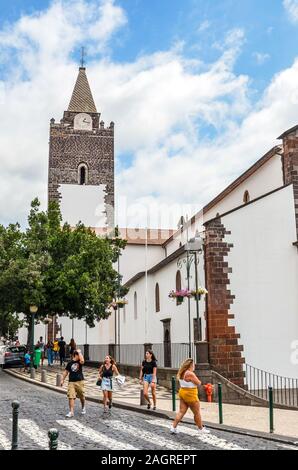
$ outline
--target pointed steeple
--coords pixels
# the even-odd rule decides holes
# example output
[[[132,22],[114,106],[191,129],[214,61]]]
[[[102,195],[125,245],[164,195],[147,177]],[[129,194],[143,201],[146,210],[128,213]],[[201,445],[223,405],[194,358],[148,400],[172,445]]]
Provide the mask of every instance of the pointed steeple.
[[[85,67],[79,67],[79,73],[77,79],[70,102],[68,109],[69,112],[76,112],[97,113],[97,111],[93,98],[87,77]]]

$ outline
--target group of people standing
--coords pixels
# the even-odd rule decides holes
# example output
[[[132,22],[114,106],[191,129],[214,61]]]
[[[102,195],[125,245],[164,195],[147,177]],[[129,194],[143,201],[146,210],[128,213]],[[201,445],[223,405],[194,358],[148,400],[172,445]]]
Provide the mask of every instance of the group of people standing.
[[[200,410],[200,403],[198,395],[198,386],[202,384],[194,372],[195,368],[194,360],[190,358],[186,360],[182,363],[177,375],[180,386],[179,392],[180,408],[170,429],[171,434],[178,434],[177,428],[189,408],[193,413],[195,422],[198,428],[198,433],[210,433],[203,425]],[[80,399],[82,408],[81,413],[86,415],[84,378],[83,373],[84,358],[80,350],[74,349],[71,358],[64,371],[61,385],[62,387],[67,376],[69,380],[67,394],[69,402],[69,411],[65,417],[70,418],[74,416],[74,404],[77,397]],[[144,397],[147,402],[147,408],[149,411],[152,405],[149,395],[149,387],[151,389],[153,404],[153,410],[156,410],[157,360],[152,350],[147,350],[145,354],[145,358],[141,365],[139,379],[143,389]],[[113,379],[120,375],[115,361],[110,355],[106,355],[103,364],[99,366],[97,385],[100,385],[103,395],[103,399],[104,413],[108,413],[112,406]]]
[[[53,341],[49,340],[46,344],[43,340],[43,337],[40,337],[37,343],[34,348],[33,354],[30,354],[29,349],[25,351],[24,360],[24,369],[28,371],[31,363],[36,370],[40,365],[43,367],[45,358],[47,358],[48,362],[48,366],[53,366],[55,362],[60,364],[62,368],[66,362],[66,349],[67,345],[63,337],[56,339]],[[72,338],[68,346],[70,356],[72,356],[73,351],[77,348],[74,340]]]

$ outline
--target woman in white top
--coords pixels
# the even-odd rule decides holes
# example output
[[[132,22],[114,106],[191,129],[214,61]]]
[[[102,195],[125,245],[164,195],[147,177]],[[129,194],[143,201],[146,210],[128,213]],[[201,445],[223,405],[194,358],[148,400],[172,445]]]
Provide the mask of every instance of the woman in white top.
[[[193,359],[188,359],[184,361],[179,370],[177,375],[180,385],[179,393],[180,403],[180,408],[172,425],[170,430],[172,434],[178,434],[177,428],[178,424],[183,418],[189,408],[190,408],[194,415],[194,420],[198,427],[200,433],[209,433],[210,431],[203,427],[202,422],[200,408],[200,404],[198,396],[198,387],[202,383],[194,373],[195,367]]]

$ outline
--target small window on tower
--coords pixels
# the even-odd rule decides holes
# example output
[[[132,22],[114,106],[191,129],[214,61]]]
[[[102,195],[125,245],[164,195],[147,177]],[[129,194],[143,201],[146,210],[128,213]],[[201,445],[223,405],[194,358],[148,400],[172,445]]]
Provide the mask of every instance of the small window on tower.
[[[86,185],[87,183],[87,174],[88,174],[87,170],[87,166],[84,164],[80,164],[78,170],[78,184],[81,185]]]

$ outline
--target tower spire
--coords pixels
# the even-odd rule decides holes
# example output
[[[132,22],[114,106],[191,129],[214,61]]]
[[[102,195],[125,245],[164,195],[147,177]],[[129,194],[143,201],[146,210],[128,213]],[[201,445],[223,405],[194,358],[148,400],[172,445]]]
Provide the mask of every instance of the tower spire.
[[[80,112],[93,113],[97,113],[97,111],[87,77],[86,72],[84,65],[84,59],[85,53],[82,49],[81,67],[79,69],[79,73],[76,82],[69,105],[68,111],[73,112],[82,113]]]

